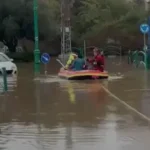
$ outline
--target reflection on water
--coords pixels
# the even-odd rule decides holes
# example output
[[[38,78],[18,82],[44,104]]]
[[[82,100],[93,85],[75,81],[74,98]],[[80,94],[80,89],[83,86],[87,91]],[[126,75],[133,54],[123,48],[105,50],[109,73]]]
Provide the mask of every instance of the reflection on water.
[[[74,89],[73,88],[71,83],[68,83],[68,90],[69,98],[71,102],[71,103],[75,104],[75,101],[76,97],[74,96],[76,96],[75,93]]]
[[[122,75],[110,75],[108,79],[108,81],[111,81],[123,79],[124,76]]]
[[[17,76],[9,76],[7,77],[8,87],[8,91],[14,91],[15,89],[13,88],[17,87]],[[0,93],[3,92],[3,84],[4,86],[2,75],[0,78]]]
[[[143,91],[141,103],[141,107],[142,113],[143,113],[148,116],[150,117],[150,113],[149,108],[150,108],[150,104],[149,99],[150,101],[150,95],[149,91],[145,90],[146,91]],[[150,77],[149,79],[149,75],[145,70],[143,73],[143,78],[142,76],[143,82],[143,89],[149,89],[150,87],[150,83],[149,85],[150,82],[149,81]]]
[[[140,87],[143,85],[143,80],[136,82],[134,82],[135,76],[132,76],[131,72],[124,74],[123,78],[118,78],[112,75],[110,80],[96,81],[98,80],[90,81],[69,81],[58,78],[52,69],[48,70],[50,75],[51,70],[53,75],[40,77],[35,80],[31,74],[27,75],[24,68],[30,68],[30,66],[22,64],[25,66],[20,68],[20,74],[17,80],[10,79],[10,84],[15,86],[10,86],[14,91],[8,93],[7,97],[2,96],[0,103],[0,149],[4,150],[21,150],[19,149],[28,150],[45,150],[49,149],[54,150],[100,150],[98,149],[107,150],[141,150],[144,146],[144,150],[149,150],[149,141],[150,133],[148,127],[148,123],[135,114],[131,112],[108,95],[103,89],[101,84],[119,96],[127,99],[126,101],[130,103],[135,107],[139,106],[141,101],[139,92],[134,95],[139,95],[139,99],[133,98],[133,92],[128,93],[124,90]]]

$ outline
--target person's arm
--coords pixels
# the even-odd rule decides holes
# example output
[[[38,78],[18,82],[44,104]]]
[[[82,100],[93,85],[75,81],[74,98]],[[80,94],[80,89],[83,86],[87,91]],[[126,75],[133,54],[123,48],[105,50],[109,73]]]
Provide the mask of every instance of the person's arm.
[[[82,68],[85,69],[86,69],[86,62],[83,58],[83,62],[82,62],[83,64]]]
[[[101,65],[104,65],[104,62],[102,56],[98,56],[96,59],[96,62]]]
[[[73,69],[75,67],[76,61],[77,60],[74,60],[70,67],[70,69]]]
[[[68,68],[71,64],[73,60],[73,56],[71,55],[70,55],[65,67]]]

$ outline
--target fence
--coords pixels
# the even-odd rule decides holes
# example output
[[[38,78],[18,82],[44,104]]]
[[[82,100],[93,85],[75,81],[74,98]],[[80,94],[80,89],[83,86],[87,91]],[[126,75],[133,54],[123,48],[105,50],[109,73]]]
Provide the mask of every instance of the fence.
[[[128,64],[133,64],[131,63],[135,64],[136,68],[137,67],[141,64],[143,64],[146,69],[150,70],[150,55],[149,51],[140,51],[137,50],[133,51],[129,51],[128,54]]]

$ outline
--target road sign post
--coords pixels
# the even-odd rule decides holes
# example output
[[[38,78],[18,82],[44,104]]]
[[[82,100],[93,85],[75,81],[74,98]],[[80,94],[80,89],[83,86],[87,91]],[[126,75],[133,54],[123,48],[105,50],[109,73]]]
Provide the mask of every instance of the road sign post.
[[[144,50],[145,52],[146,42],[146,34],[144,32]]]
[[[144,50],[146,46],[146,35],[149,31],[149,25],[147,24],[141,24],[140,26],[140,30],[143,34],[144,46]]]
[[[8,87],[7,78],[6,68],[2,68],[3,80],[3,92],[7,92],[8,91]]]
[[[39,37],[38,33],[39,35],[38,30],[38,0],[33,0],[33,4],[34,14],[34,41],[35,39],[34,46],[35,44],[34,49],[34,70],[35,74],[39,74],[40,72],[40,57],[39,42]]]
[[[47,75],[47,64],[49,63],[50,59],[50,55],[47,53],[43,53],[41,56],[41,62],[45,65],[44,69],[45,71],[45,75]]]
[[[140,26],[140,30],[143,34],[144,44],[144,48],[143,48],[145,55],[144,64],[145,62],[146,69],[148,69],[148,63],[147,58],[148,60],[147,53],[147,49],[146,38],[146,34],[149,32],[150,28],[149,30],[149,25],[147,24],[141,24]]]

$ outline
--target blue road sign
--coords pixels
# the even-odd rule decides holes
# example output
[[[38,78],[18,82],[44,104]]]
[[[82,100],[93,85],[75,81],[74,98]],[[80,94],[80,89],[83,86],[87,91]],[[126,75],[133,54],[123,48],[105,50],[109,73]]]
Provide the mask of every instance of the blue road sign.
[[[140,31],[144,34],[148,33],[149,31],[149,25],[147,24],[141,24],[140,27]]]
[[[50,55],[47,53],[43,53],[41,56],[41,62],[44,64],[48,64],[50,60]]]

